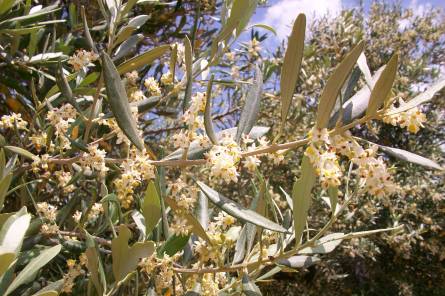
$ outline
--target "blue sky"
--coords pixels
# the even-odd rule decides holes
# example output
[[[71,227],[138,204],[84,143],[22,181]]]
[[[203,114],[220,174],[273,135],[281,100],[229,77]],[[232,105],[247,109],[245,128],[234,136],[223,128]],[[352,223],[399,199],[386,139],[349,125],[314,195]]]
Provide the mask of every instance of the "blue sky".
[[[334,16],[338,14],[342,8],[351,8],[359,5],[359,0],[269,0],[267,7],[258,8],[251,22],[252,23],[261,23],[266,24],[275,28],[278,34],[278,39],[284,39],[290,32],[290,26],[298,14],[302,12],[306,14],[309,23],[314,17],[328,14]],[[403,6],[412,8],[415,14],[421,14],[432,7],[440,7],[445,8],[445,0],[402,0],[401,2]],[[372,2],[371,0],[364,0],[365,8],[367,10]],[[387,1],[391,2],[395,1]]]

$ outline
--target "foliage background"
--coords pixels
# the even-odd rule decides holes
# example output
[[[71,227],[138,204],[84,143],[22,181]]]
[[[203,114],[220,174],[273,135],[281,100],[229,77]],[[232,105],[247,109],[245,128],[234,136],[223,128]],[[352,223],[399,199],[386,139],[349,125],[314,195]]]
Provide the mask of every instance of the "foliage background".
[[[397,236],[379,235],[344,242],[335,252],[324,256],[322,261],[306,270],[290,273],[283,272],[275,276],[273,281],[259,284],[265,295],[276,295],[278,286],[282,295],[445,295],[444,181],[442,172],[425,170],[421,167],[391,159],[397,168],[395,178],[404,190],[390,198],[380,199],[365,197],[349,207],[350,218],[336,225],[334,230],[351,231],[390,227],[396,223],[406,225],[405,231]],[[292,113],[283,134],[283,138],[298,139],[307,134],[312,124],[316,110],[316,100],[333,68],[360,38],[366,40],[366,55],[370,69],[374,71],[387,62],[392,53],[397,52],[400,57],[398,74],[394,89],[399,98],[408,98],[422,89],[423,85],[436,79],[445,65],[445,20],[443,12],[434,9],[419,17],[398,4],[374,3],[366,19],[362,9],[348,9],[335,19],[321,18],[311,23],[306,43],[303,66],[292,107]],[[220,1],[178,1],[173,5],[137,5],[133,13],[150,15],[149,20],[139,29],[144,37],[134,51],[139,53],[156,46],[180,41],[192,30],[196,12],[200,10],[200,23],[194,39],[195,50],[203,51],[209,48],[212,38],[219,27],[215,17],[219,17]],[[255,27],[244,33],[245,42],[235,44],[232,50],[236,58],[225,58],[216,72],[221,81],[237,74],[243,82],[251,79],[254,62],[261,61],[266,67],[266,95],[261,107],[259,124],[271,127],[270,135],[274,135],[278,130],[279,106],[279,76],[285,42],[273,48],[259,48],[271,32]],[[377,143],[408,150],[430,158],[443,166],[444,124],[444,104],[443,91],[430,102],[422,107],[428,118],[427,126],[414,136],[402,129],[379,123],[354,128],[353,134]],[[8,114],[11,110],[22,114],[23,118],[30,119],[33,113],[27,107],[34,97],[43,98],[52,85],[49,81],[6,61],[2,55],[0,67],[1,114]],[[64,24],[57,24],[43,31],[37,52],[45,46],[45,33],[56,32],[57,39],[49,40],[56,50],[71,56],[78,48],[89,48],[83,34],[79,9],[72,9],[85,5],[91,29],[100,18],[100,10],[94,1],[67,1],[60,4],[59,17],[68,21]],[[144,140],[158,154],[172,151],[171,135],[178,130],[179,102],[173,100],[151,110],[144,117]],[[213,113],[217,130],[236,126],[244,98],[240,87],[230,87],[215,97]],[[292,181],[299,175],[298,164],[303,151],[297,151],[277,167],[265,159],[261,167],[273,190],[272,195],[279,201],[280,186],[290,193]],[[222,190],[246,205],[250,203],[247,193],[249,178],[242,178],[240,182],[226,187]],[[310,210],[310,223],[316,228],[324,224],[328,210],[319,199]],[[31,201],[19,193],[15,198],[8,198],[4,212],[16,211],[25,204],[32,210]],[[146,69],[145,76],[161,77],[169,61],[165,58]],[[57,273],[56,263],[52,263],[43,270],[36,282],[43,283]],[[89,201],[96,185],[86,182],[78,193],[82,200]],[[103,32],[92,30],[93,40],[104,40]],[[42,186],[39,200],[50,200],[51,193],[45,193]],[[410,20],[402,30],[399,23],[403,20]],[[54,65],[44,66],[40,69],[53,69]],[[360,80],[357,89],[365,84]],[[61,256],[69,257],[68,251]],[[257,46],[253,39],[260,41]],[[21,42],[28,43],[25,37]]]

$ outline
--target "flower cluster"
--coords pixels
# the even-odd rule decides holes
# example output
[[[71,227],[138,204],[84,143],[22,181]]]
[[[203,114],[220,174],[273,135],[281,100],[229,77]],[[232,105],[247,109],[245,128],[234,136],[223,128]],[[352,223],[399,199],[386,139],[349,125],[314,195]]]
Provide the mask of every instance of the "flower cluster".
[[[317,174],[320,178],[321,184],[323,188],[333,187],[337,187],[341,184],[340,179],[342,177],[342,173],[340,168],[336,154],[331,150],[329,135],[327,129],[320,129],[314,128],[310,134],[311,139],[310,144],[306,150],[305,154],[309,159],[313,165],[315,169]]]
[[[82,263],[86,263],[81,261],[81,264],[77,264],[75,259],[68,259],[66,263],[67,263],[68,271],[65,275],[63,279],[64,280],[63,285],[62,292],[67,293],[71,293],[74,286],[74,282],[77,277],[82,274],[83,274]]]
[[[237,143],[233,139],[231,135],[227,133],[223,133],[220,139],[219,145],[214,145],[211,149],[206,155],[207,160],[210,167],[210,172],[211,176],[217,178],[221,178],[224,182],[229,183],[232,181],[237,183],[239,174],[237,170],[236,166],[240,159],[241,150]]]
[[[49,122],[55,129],[55,134],[60,141],[60,145],[64,150],[70,149],[71,145],[70,140],[66,137],[70,124],[74,122],[77,116],[77,112],[73,106],[69,104],[65,104],[58,108],[54,108],[48,112],[46,117]]]
[[[153,78],[155,77],[150,77],[146,79],[145,78],[144,85],[147,89],[150,95],[154,96],[158,96],[161,94],[161,90],[159,85],[157,81]]]
[[[25,130],[27,126],[27,122],[23,120],[20,113],[13,113],[10,115],[3,115],[0,119],[0,128],[8,129],[12,129],[16,127],[20,130]]]
[[[46,202],[41,202],[36,204],[36,209],[39,214],[43,216],[43,217],[46,221],[45,222],[42,226],[40,231],[44,234],[52,234],[57,233],[59,229],[56,223],[57,208],[55,206],[51,205]]]
[[[405,128],[410,132],[415,134],[419,131],[420,127],[424,127],[423,123],[426,122],[426,118],[425,114],[420,111],[417,107],[412,108],[403,112],[390,114],[397,109],[393,105],[389,110],[387,115],[383,117],[383,121],[394,126],[400,126],[401,128]],[[404,104],[403,100],[400,100],[402,105]]]
[[[85,69],[90,66],[93,66],[92,62],[96,61],[97,60],[99,56],[95,53],[92,51],[88,51],[81,49],[83,50],[77,50],[75,54],[71,56],[68,62],[73,68],[76,72],[83,70],[86,72]]]
[[[144,181],[150,180],[155,178],[155,168],[150,162],[150,158],[146,151],[139,151],[135,149],[137,148],[132,148],[129,153],[129,157],[123,161],[120,167],[122,169],[122,173],[119,178],[116,178],[113,183],[116,189],[117,195],[120,201],[123,208],[128,209],[131,205],[133,201],[133,194],[135,189]]]
[[[80,158],[80,163],[84,169],[85,175],[91,175],[95,171],[99,173],[99,175],[104,176],[108,169],[106,166],[105,159],[106,154],[105,150],[99,149],[97,144],[93,145],[88,145],[88,153],[83,155],[81,159]]]

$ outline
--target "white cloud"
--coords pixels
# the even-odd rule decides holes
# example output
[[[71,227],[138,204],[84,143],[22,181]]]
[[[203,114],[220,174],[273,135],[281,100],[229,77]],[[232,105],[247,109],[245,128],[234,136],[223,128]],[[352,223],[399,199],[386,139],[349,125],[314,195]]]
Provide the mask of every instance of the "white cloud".
[[[430,2],[422,0],[419,5],[419,1],[415,0],[411,0],[409,5],[408,7],[413,10],[413,14],[416,16],[422,16],[432,8],[432,4]]]
[[[299,13],[305,13],[306,15],[308,24],[316,17],[322,16],[327,14],[331,16],[336,16],[341,12],[342,6],[341,0],[279,0],[278,2],[271,5],[267,10],[261,22],[262,23],[269,25],[276,29],[279,38],[282,39],[286,37],[290,34],[292,24]]]

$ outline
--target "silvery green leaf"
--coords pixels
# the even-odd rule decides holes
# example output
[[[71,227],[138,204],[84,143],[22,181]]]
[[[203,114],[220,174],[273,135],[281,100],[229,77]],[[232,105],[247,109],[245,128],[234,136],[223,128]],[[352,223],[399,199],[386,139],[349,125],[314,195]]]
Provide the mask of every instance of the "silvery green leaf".
[[[289,37],[288,45],[285,54],[281,71],[281,78],[280,83],[282,107],[281,108],[281,121],[284,123],[288,114],[298,78],[303,57],[306,22],[306,16],[300,13],[294,23],[292,31]]]
[[[334,107],[339,93],[344,83],[351,72],[359,56],[363,50],[365,42],[361,41],[349,52],[343,60],[336,68],[326,83],[319,100],[318,106],[317,117],[317,128],[323,128],[327,127],[331,113]]]
[[[277,263],[278,264],[293,268],[307,268],[320,261],[321,260],[317,257],[307,256],[302,255],[298,256],[293,256],[289,258],[279,260]]]
[[[109,103],[118,125],[131,142],[140,150],[144,150],[144,145],[141,139],[140,139],[136,123],[131,112],[126,91],[119,74],[111,58],[104,52],[101,56],[104,76],[104,79]]]
[[[379,148],[383,150],[383,151],[396,158],[416,164],[429,168],[440,170],[444,170],[444,168],[442,167],[437,163],[429,159],[414,153],[401,149],[386,146],[380,145],[379,144]]]
[[[286,229],[272,221],[260,215],[253,210],[247,209],[220,194],[205,184],[197,180],[197,185],[208,198],[214,204],[229,214],[243,221],[248,222],[267,229],[278,232],[287,233]]]
[[[398,55],[394,54],[389,61],[386,66],[381,75],[375,84],[371,92],[368,106],[366,112],[367,115],[374,115],[378,110],[386,101],[391,91],[392,86],[396,76],[397,71],[398,59]]]
[[[345,125],[360,117],[365,112],[368,105],[371,91],[366,84],[365,86],[353,95],[350,99],[343,103],[342,110],[343,113],[341,122]],[[340,110],[337,110],[331,117],[329,121],[329,128],[333,128],[338,120],[340,114]],[[385,66],[383,66],[377,70],[372,78],[372,86],[374,86],[376,82],[379,78]]]
[[[166,52],[170,49],[170,45],[163,45],[156,47],[145,52],[124,62],[117,67],[119,74],[123,74],[129,72],[151,64],[155,60],[162,56]]]
[[[309,158],[307,156],[303,156],[301,167],[301,177],[294,183],[292,192],[293,206],[293,211],[295,236],[296,244],[299,245],[301,240],[302,235],[305,227],[309,208],[311,199],[311,192],[316,180],[316,175],[315,170],[310,162]]]
[[[332,252],[342,241],[345,236],[344,233],[333,233],[325,236],[321,238],[317,241],[315,242],[313,247],[308,247],[303,249],[298,252],[300,254],[324,254]]]
[[[11,293],[20,286],[24,284],[28,283],[34,279],[38,271],[45,265],[50,261],[59,253],[61,249],[61,245],[56,245],[56,246],[43,250],[37,257],[33,258],[17,276],[9,286],[5,293],[5,296]]]
[[[242,278],[242,287],[243,293],[247,296],[261,296],[262,294],[260,290],[256,284],[252,281],[250,279],[248,275],[246,274],[244,274]]]
[[[124,57],[130,53],[135,51],[136,47],[137,44],[143,39],[143,35],[141,34],[137,34],[130,37],[119,45],[115,52],[114,57],[113,55],[113,60],[119,60],[119,59]]]
[[[263,77],[262,72],[258,65],[255,66],[256,72],[254,81],[248,92],[243,110],[242,110],[235,138],[235,142],[239,142],[243,134],[248,134],[256,122],[257,118],[260,108],[260,104],[262,95]]]
[[[425,103],[429,101],[433,98],[435,94],[445,87],[445,76],[443,76],[429,86],[426,91],[423,92],[399,107],[399,108],[387,113],[387,115],[397,114],[398,113],[406,111],[415,107],[421,104]]]

